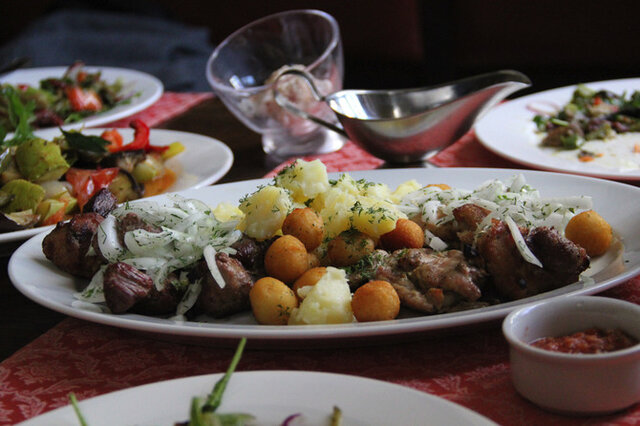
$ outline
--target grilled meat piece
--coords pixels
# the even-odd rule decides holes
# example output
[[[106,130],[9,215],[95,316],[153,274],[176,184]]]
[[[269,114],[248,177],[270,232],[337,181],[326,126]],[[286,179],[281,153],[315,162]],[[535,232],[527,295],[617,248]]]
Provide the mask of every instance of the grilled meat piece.
[[[118,219],[116,223],[118,237],[120,244],[124,245],[124,236],[126,232],[138,229],[143,229],[152,232],[158,233],[162,231],[160,227],[146,223],[134,213],[130,212],[123,217]],[[99,257],[103,259],[104,263],[108,262],[102,255],[97,238],[94,238],[92,243],[94,251]]]
[[[386,263],[378,267],[376,273],[375,279],[388,281],[395,289],[403,306],[425,313],[433,313],[437,312],[442,308],[444,301],[444,293],[440,290],[433,290],[425,292],[418,288],[408,277],[406,272],[401,271],[397,264],[397,258],[393,256],[389,256]]]
[[[489,210],[474,204],[469,203],[459,207],[452,211],[458,225],[457,230],[457,236],[463,244],[471,246],[474,244],[475,232],[478,226],[482,221],[490,212]]]
[[[225,282],[225,287],[221,288],[210,272],[207,263],[203,260],[196,265],[193,278],[202,278],[202,290],[196,302],[196,309],[216,318],[222,317],[246,310],[250,308],[249,293],[254,283],[252,275],[245,269],[240,261],[220,251],[215,257],[217,266]]]
[[[453,210],[454,220],[449,221],[441,224],[437,224],[430,223],[422,226],[426,228],[435,235],[452,246],[458,246],[460,242],[467,245],[471,245],[474,243],[475,231],[480,222],[491,212],[480,206],[470,203],[461,206]]]
[[[118,314],[130,311],[147,315],[159,315],[174,312],[182,294],[171,282],[178,278],[172,274],[168,277],[162,290],[158,291],[155,286],[152,279],[145,273],[126,263],[120,262],[109,265],[105,270],[103,287],[107,305],[112,313]]]
[[[241,239],[232,244],[231,248],[235,249],[236,253],[230,256],[241,262],[244,267],[255,276],[264,276],[264,257],[267,250],[273,241],[273,239],[262,241],[258,241],[250,237],[244,235]]]
[[[535,228],[531,230],[521,230],[527,245],[545,268],[541,268],[524,260],[518,250],[507,225],[500,221],[494,221],[491,228],[479,238],[477,246],[479,253],[485,261],[486,269],[492,278],[492,282],[500,294],[509,299],[519,299],[555,289],[577,281],[580,275],[589,265],[589,259],[585,250],[560,235],[555,229],[546,227]]]
[[[91,278],[104,262],[101,255],[87,255],[98,226],[104,218],[96,213],[85,213],[74,217],[68,222],[59,222],[53,231],[44,238],[42,245],[45,256],[59,268],[72,275],[85,278]]]
[[[102,188],[84,205],[83,210],[84,213],[92,212],[100,214],[102,217],[106,217],[110,212],[114,210],[117,204],[117,198],[110,192],[108,188]]]
[[[127,232],[139,229],[142,229],[151,232],[157,233],[162,232],[162,228],[148,223],[139,218],[137,214],[130,212],[124,216],[118,219],[118,233],[122,242],[124,239],[124,234]]]
[[[376,250],[366,264],[360,265],[355,272],[349,273],[348,280],[352,289],[369,280],[376,279],[388,281],[397,291],[403,306],[426,313],[448,312],[461,303],[477,302],[481,295],[481,291],[478,285],[484,282],[485,275],[483,271],[468,264],[460,251],[454,250],[438,253],[426,248],[420,249],[401,249],[389,254],[381,250]]]
[[[137,303],[148,296],[153,286],[153,280],[149,276],[130,265],[120,262],[109,265],[105,270],[103,286],[106,302],[111,312],[117,314],[127,312]]]
[[[445,252],[435,253],[424,257],[422,263],[409,274],[409,279],[425,292],[432,288],[437,288],[450,291],[459,295],[462,299],[473,302],[480,298],[481,294],[481,289],[475,284],[485,278],[484,275],[480,270],[469,265],[464,258],[463,253],[457,250],[450,250]]]

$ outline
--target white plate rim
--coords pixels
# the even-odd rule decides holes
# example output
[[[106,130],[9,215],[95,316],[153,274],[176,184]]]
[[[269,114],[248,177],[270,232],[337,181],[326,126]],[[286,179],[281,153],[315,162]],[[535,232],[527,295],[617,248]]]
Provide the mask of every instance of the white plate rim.
[[[83,68],[89,72],[101,71],[103,79],[111,83],[120,78],[128,90],[141,93],[137,96],[134,96],[129,103],[121,105],[104,112],[89,116],[77,122],[65,124],[61,127],[66,130],[97,126],[115,121],[132,115],[145,109],[157,101],[163,95],[164,87],[161,81],[151,74],[131,69],[112,67],[87,65]],[[69,67],[63,66],[53,67],[22,68],[0,77],[0,83],[21,84],[28,84],[38,88],[40,80],[51,77],[61,77]],[[126,85],[133,83],[130,88]],[[38,129],[44,130],[49,128]]]
[[[555,158],[526,139],[532,137],[534,126],[532,119],[536,114],[525,107],[529,104],[538,101],[550,101],[561,106],[570,100],[571,96],[578,84],[574,84],[527,95],[511,100],[495,107],[485,114],[474,126],[476,137],[483,146],[492,152],[509,160],[535,169],[576,174],[580,175],[610,179],[633,181],[640,180],[640,169],[635,170],[623,171],[587,163],[576,162],[561,164],[561,159]],[[619,93],[623,91],[640,90],[640,78],[619,79],[580,83],[597,90],[606,89]]]
[[[116,315],[97,313],[74,308],[68,304],[60,303],[37,292],[40,281],[36,280],[36,286],[25,276],[36,267],[44,268],[46,273],[70,286],[78,281],[59,271],[46,260],[40,249],[45,233],[35,236],[20,247],[11,258],[8,269],[10,278],[16,288],[27,297],[44,306],[70,316],[94,322],[143,332],[185,337],[226,339],[245,337],[262,341],[273,341],[293,343],[308,340],[319,340],[325,342],[333,340],[399,336],[418,333],[422,334],[480,324],[504,318],[515,307],[553,297],[593,294],[610,288],[640,274],[640,230],[633,221],[633,211],[640,211],[640,206],[633,202],[640,194],[640,188],[617,182],[567,174],[511,169],[461,168],[444,168],[440,169],[395,169],[348,172],[356,179],[364,178],[369,180],[388,183],[387,176],[399,183],[419,175],[438,183],[465,180],[474,183],[469,189],[488,179],[499,178],[504,179],[520,173],[545,196],[545,190],[535,183],[541,181],[554,182],[553,192],[564,189],[564,195],[572,194],[565,188],[582,188],[597,189],[604,197],[614,194],[621,198],[616,205],[604,201],[600,207],[597,202],[594,208],[624,212],[624,216],[611,223],[635,235],[623,235],[625,247],[620,266],[615,264],[616,271],[606,271],[605,276],[592,283],[575,283],[556,290],[525,299],[473,310],[444,314],[370,323],[285,327],[241,324],[232,319],[215,323],[188,322],[180,323],[164,319],[133,314]],[[182,192],[183,196],[199,198],[206,192],[232,195],[227,201],[235,201],[243,195],[247,189],[269,181],[262,179],[225,184]],[[617,271],[618,267],[624,268],[623,272]],[[74,290],[64,289],[72,294]]]
[[[260,371],[239,371],[232,375],[219,410],[222,413],[235,412],[239,409],[250,414],[256,414],[259,424],[264,424],[252,405],[268,411],[284,409],[281,416],[274,415],[280,422],[293,413],[300,413],[306,417],[305,408],[313,407],[315,411],[325,411],[328,417],[334,405],[342,410],[345,422],[351,424],[351,420],[359,420],[358,424],[379,424],[392,418],[397,418],[399,422],[393,424],[412,424],[410,419],[429,418],[430,424],[439,425],[451,424],[494,425],[493,421],[468,408],[438,396],[393,383],[353,375],[307,371],[264,370]],[[188,399],[210,390],[223,373],[217,373],[166,380],[116,391],[80,401],[78,405],[90,424],[112,424],[124,421],[139,424],[148,415],[165,418],[171,422],[185,420],[187,418],[171,418],[172,412],[179,416],[188,416]],[[76,419],[73,407],[67,405],[21,423],[26,426],[65,424]],[[128,404],[123,407],[117,401],[139,401],[143,399],[148,402],[130,409]],[[172,404],[166,404],[165,398],[167,393],[173,394]],[[369,403],[375,398],[376,404]],[[247,392],[254,396],[248,398]],[[167,407],[161,404],[176,406]]]
[[[184,169],[178,176],[178,180],[168,192],[179,191],[191,188],[199,188],[214,183],[223,177],[231,168],[234,160],[233,152],[226,144],[219,140],[209,136],[181,131],[151,128],[150,137],[153,145],[166,145],[174,141],[181,141],[185,147],[185,151],[175,156],[175,166],[194,171],[199,171],[198,175],[193,177],[197,179],[191,183],[186,179],[186,175]],[[42,232],[48,232],[55,226],[49,226],[4,233],[0,233],[0,245],[24,240]],[[208,168],[195,167],[194,162],[199,160],[202,153],[215,156],[217,161]],[[53,129],[39,130],[33,133],[37,136],[49,139],[60,134],[59,129]],[[82,130],[83,134],[92,135],[99,135],[105,130],[113,128],[91,128]],[[119,132],[125,137],[125,142],[130,140],[133,130],[128,128],[118,128]]]

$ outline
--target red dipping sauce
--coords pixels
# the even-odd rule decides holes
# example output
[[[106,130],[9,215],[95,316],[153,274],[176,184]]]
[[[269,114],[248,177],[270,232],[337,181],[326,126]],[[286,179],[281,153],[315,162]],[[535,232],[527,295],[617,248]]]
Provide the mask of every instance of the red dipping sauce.
[[[593,328],[585,331],[578,332],[566,336],[541,338],[531,342],[532,346],[551,351],[578,354],[595,354],[615,351],[620,350],[636,345],[639,341],[618,329],[604,330]]]

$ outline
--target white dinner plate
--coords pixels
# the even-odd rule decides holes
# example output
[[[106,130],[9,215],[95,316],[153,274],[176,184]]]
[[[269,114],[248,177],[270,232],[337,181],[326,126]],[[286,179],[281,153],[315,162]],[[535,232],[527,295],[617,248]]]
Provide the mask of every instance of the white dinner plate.
[[[559,197],[571,195],[589,195],[593,197],[594,207],[612,226],[624,245],[619,245],[592,263],[591,279],[575,283],[556,290],[525,299],[466,311],[427,316],[407,315],[400,319],[379,322],[304,326],[273,326],[257,325],[251,313],[247,312],[217,320],[177,322],[169,319],[132,314],[115,315],[75,308],[73,293],[88,282],[62,272],[45,258],[41,249],[43,234],[34,237],[21,246],[12,257],[9,264],[10,279],[25,296],[44,306],[71,316],[103,324],[184,339],[234,339],[245,337],[266,346],[352,343],[359,339],[380,340],[474,325],[502,318],[515,307],[528,302],[563,295],[592,294],[620,283],[640,273],[640,188],[616,182],[572,175],[546,172],[480,168],[442,168],[438,169],[407,169],[362,171],[349,173],[356,179],[364,178],[370,181],[385,183],[392,189],[408,179],[415,179],[422,184],[435,183],[446,183],[452,187],[474,189],[484,181],[497,178],[503,180],[519,173],[523,174],[528,184],[540,190],[542,197]],[[253,180],[183,191],[182,196],[199,199],[213,206],[223,201],[236,202],[244,195],[255,191],[258,185],[270,182],[266,180]]]
[[[301,414],[301,421],[295,424],[326,426],[335,405],[342,411],[343,424],[351,426],[420,425],[494,425],[495,423],[471,410],[438,397],[406,387],[372,379],[346,375],[312,372],[286,371],[255,371],[251,372],[237,372],[232,375],[217,413],[246,413],[255,416],[257,425],[281,425],[289,415]],[[188,420],[191,398],[195,396],[206,396],[222,374],[211,374],[159,382],[127,389],[81,401],[78,405],[90,426],[135,424],[140,425],[172,425],[176,422]],[[71,406],[65,406],[20,424],[27,426],[45,425],[50,426],[76,424],[77,418]]]
[[[96,66],[86,66],[82,69],[92,73],[101,70],[101,78],[109,83],[119,80],[123,83],[123,94],[135,94],[129,102],[115,107],[107,111],[86,117],[79,121],[63,125],[64,130],[96,126],[118,120],[134,114],[147,108],[160,98],[164,90],[162,82],[152,75],[139,71],[119,68]],[[26,84],[38,88],[41,80],[49,78],[61,78],[69,67],[44,67],[42,68],[32,68],[20,69],[0,77],[0,83],[8,83],[13,85]]]
[[[576,87],[575,85],[542,92],[513,100],[502,104],[489,111],[475,126],[475,132],[480,142],[488,149],[499,155],[518,163],[539,169],[621,180],[640,180],[640,153],[633,153],[632,148],[636,143],[640,144],[640,133],[632,133],[618,136],[614,139],[606,142],[588,142],[605,149],[625,149],[624,153],[617,152],[605,155],[590,162],[582,162],[577,159],[577,150],[569,151],[561,151],[553,148],[539,146],[545,134],[537,131],[533,119],[537,110],[551,111],[555,107],[560,108],[569,102]],[[587,87],[596,90],[606,89],[618,94],[626,93],[628,97],[633,91],[640,90],[640,78],[585,83]],[[624,165],[618,164],[624,160]]]
[[[224,176],[230,168],[233,162],[233,154],[227,145],[216,139],[202,135],[177,131],[157,129],[150,129],[150,140],[153,145],[167,145],[173,142],[180,142],[186,147],[184,151],[166,162],[167,166],[177,174],[176,182],[169,188],[167,192],[181,191],[190,188],[199,188],[215,182]],[[50,226],[5,233],[0,233],[0,244],[24,240],[46,230],[50,230],[54,226]],[[59,129],[48,129],[35,132],[37,136],[49,140],[61,134]],[[133,140],[133,128],[117,129],[122,134],[125,144]],[[82,134],[91,135],[100,135],[106,128],[83,129]]]

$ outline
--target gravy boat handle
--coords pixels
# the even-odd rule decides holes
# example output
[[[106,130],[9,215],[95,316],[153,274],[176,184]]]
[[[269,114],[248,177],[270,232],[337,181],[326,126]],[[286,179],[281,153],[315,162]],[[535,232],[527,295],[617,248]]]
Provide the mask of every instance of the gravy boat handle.
[[[347,138],[349,137],[344,130],[340,127],[303,110],[292,102],[278,90],[278,84],[281,78],[289,73],[303,78],[310,88],[315,99],[321,102],[327,102],[326,97],[320,94],[314,82],[314,77],[306,71],[295,69],[287,69],[277,76],[272,89],[275,102],[282,108],[293,114],[294,114],[327,128]]]

